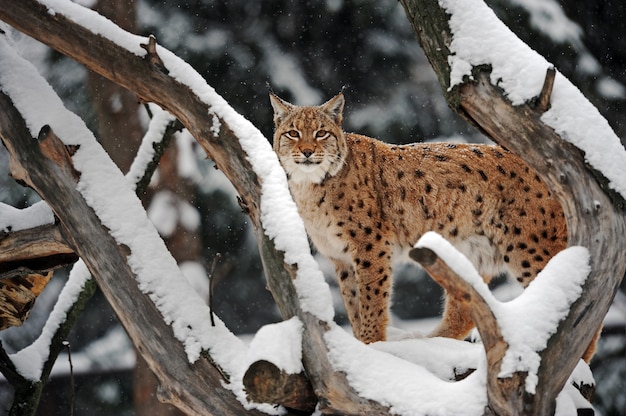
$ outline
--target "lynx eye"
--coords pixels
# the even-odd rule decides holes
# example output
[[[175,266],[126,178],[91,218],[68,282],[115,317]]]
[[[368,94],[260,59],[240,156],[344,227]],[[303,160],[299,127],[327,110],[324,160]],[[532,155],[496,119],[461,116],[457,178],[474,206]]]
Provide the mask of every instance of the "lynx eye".
[[[318,139],[321,139],[327,137],[329,134],[329,132],[325,130],[319,130],[315,133],[315,137]]]
[[[291,129],[293,130],[289,130],[286,134],[289,138],[294,139],[298,139],[300,136],[299,132],[297,130]]]

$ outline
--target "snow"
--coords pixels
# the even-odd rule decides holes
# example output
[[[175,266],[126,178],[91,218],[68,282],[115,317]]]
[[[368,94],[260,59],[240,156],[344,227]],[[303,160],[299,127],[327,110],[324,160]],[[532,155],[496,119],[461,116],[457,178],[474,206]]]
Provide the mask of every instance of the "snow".
[[[587,248],[575,246],[566,249],[554,256],[520,296],[506,303],[498,302],[471,263],[446,240],[435,232],[427,232],[417,242],[416,247],[431,249],[458,275],[471,285],[489,306],[498,322],[503,339],[509,345],[502,362],[499,377],[504,378],[510,377],[516,372],[527,372],[526,390],[534,395],[538,379],[537,374],[540,364],[540,357],[538,353],[546,348],[549,338],[556,332],[559,322],[567,316],[570,306],[582,294],[582,287],[590,271],[590,256]]]
[[[248,351],[246,368],[257,361],[263,360],[268,361],[274,364],[279,368],[289,374],[296,374],[303,371],[302,362],[302,350],[301,337],[303,329],[303,325],[297,317],[275,324],[267,325],[261,328],[255,335],[250,344]]]
[[[484,348],[479,344],[466,342],[448,338],[438,338],[407,339],[396,341],[381,342],[372,344],[372,348],[395,356],[425,368],[434,375],[443,380],[454,380],[457,375],[465,373],[469,369],[476,368],[477,363],[481,361],[484,355]]]
[[[492,83],[501,87],[514,105],[520,105],[539,95],[543,84],[547,69],[552,65],[518,38],[498,19],[490,8],[482,0],[440,0],[440,4],[450,16],[450,26],[453,36],[450,46],[451,55],[449,61],[451,67],[450,88],[463,82],[464,77],[471,77],[472,67],[480,65],[491,65],[492,70],[490,77]],[[551,108],[541,117],[542,121],[554,129],[564,140],[568,141],[584,151],[586,160],[591,166],[602,173],[609,181],[609,186],[626,198],[626,151],[606,120],[575,86],[561,74],[557,72],[551,99]]]
[[[574,385],[579,386],[586,385],[590,386],[595,384],[593,376],[589,367],[582,359],[575,368],[567,383],[557,397],[556,402],[555,416],[567,416],[579,413],[577,409],[593,409],[593,407],[578,391]]]
[[[477,364],[477,370],[462,381],[456,382],[441,379],[423,367],[365,345],[351,337],[342,329],[336,327],[325,333],[325,339],[329,348],[329,355],[335,369],[346,373],[349,383],[362,397],[380,402],[382,405],[389,406],[392,413],[400,415],[450,415],[454,414],[481,415],[487,403],[486,390],[486,378],[484,354]]]
[[[0,231],[4,232],[17,231],[54,223],[54,215],[52,211],[45,202],[41,201],[23,209],[18,209],[6,204],[0,203]]]

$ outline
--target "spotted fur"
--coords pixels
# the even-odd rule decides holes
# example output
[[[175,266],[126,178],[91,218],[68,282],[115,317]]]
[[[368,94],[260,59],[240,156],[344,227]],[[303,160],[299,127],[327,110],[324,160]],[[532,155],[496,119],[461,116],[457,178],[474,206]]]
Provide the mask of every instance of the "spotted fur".
[[[392,264],[409,250],[425,232],[432,230],[441,234],[470,259],[486,281],[502,272],[507,272],[525,286],[533,280],[552,256],[567,246],[567,231],[563,211],[541,179],[522,159],[501,147],[489,145],[437,143],[404,145],[390,145],[371,138],[341,131],[344,96],[339,94],[320,106],[303,107],[292,105],[272,94],[270,98],[274,111],[274,148],[289,178],[289,186],[312,242],[319,251],[334,263],[343,299],[355,336],[367,343],[385,340],[392,286]],[[460,304],[446,300],[442,322],[431,335],[464,339],[474,325]]]

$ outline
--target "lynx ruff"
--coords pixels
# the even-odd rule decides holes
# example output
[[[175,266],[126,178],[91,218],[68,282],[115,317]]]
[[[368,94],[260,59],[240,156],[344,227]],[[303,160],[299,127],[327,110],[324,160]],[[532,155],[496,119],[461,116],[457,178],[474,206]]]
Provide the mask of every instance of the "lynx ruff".
[[[403,145],[390,145],[368,137],[342,131],[344,97],[341,93],[319,106],[295,106],[270,93],[275,125],[273,146],[288,177],[289,187],[309,235],[316,248],[334,264],[346,310],[355,336],[366,343],[385,340],[392,286],[392,264],[404,256],[421,235],[430,230],[438,232],[470,259],[486,282],[502,272],[507,272],[525,287],[536,277],[550,258],[567,246],[567,230],[562,208],[536,173],[520,158],[501,147],[489,145],[436,143]],[[430,335],[461,339],[465,338],[473,327],[473,322],[462,305],[446,297],[441,323]],[[588,361],[593,353],[596,340],[583,357]]]

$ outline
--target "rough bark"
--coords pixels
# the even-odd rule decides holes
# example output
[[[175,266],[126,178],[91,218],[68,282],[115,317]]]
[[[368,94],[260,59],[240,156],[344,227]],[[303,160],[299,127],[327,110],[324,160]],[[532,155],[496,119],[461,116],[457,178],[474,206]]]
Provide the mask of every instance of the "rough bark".
[[[243,383],[246,390],[248,399],[253,402],[276,404],[281,405],[287,408],[309,413],[313,412],[317,403],[317,399],[312,389],[309,381],[304,373],[290,374],[286,373],[270,362],[263,360],[254,363],[249,367],[244,376]]]
[[[72,264],[78,259],[61,235],[58,227],[55,223],[34,228],[0,234],[0,278],[32,273],[44,273],[60,267]]]

